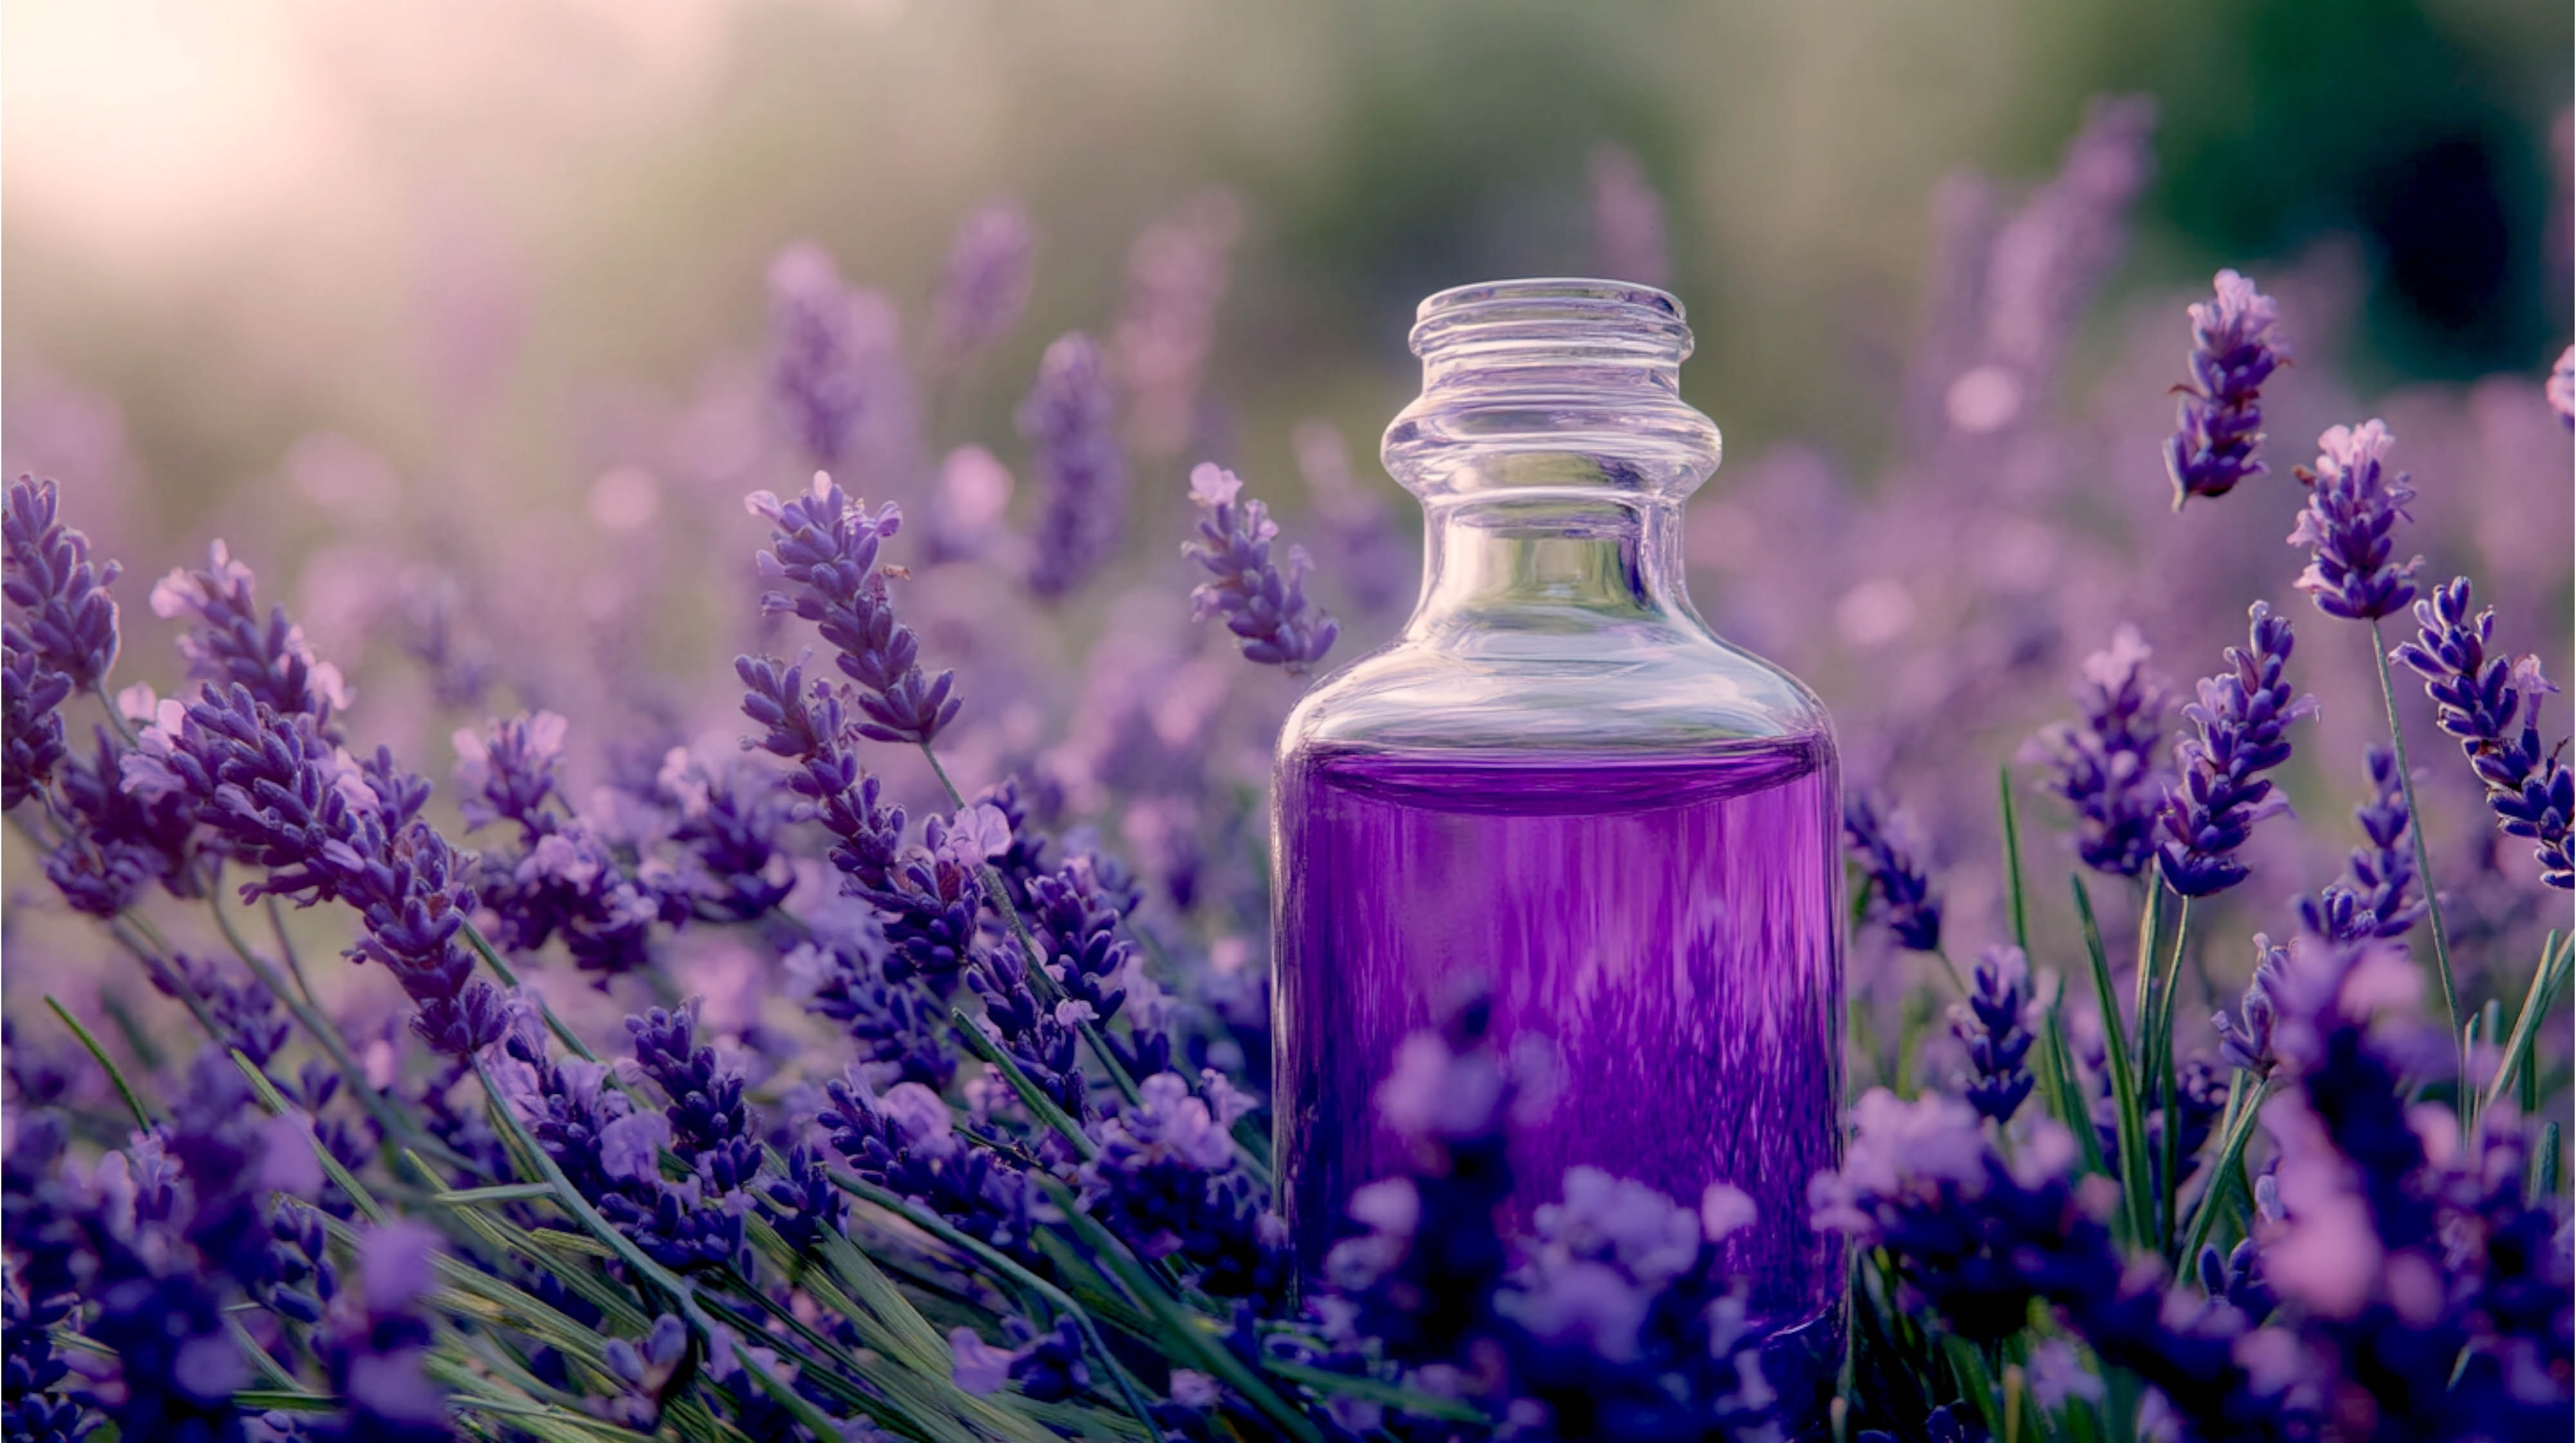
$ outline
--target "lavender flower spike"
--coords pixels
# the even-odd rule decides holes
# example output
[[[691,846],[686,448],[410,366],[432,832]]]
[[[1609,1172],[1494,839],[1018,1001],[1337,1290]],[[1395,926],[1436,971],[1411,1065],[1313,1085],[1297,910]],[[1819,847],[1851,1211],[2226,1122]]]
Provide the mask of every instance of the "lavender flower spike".
[[[1033,238],[1028,216],[1016,205],[1006,202],[979,207],[961,223],[948,256],[933,311],[932,340],[940,368],[953,372],[1014,326],[1028,301]]]
[[[1941,944],[1942,905],[1930,886],[1925,867],[1896,822],[1872,795],[1858,792],[1846,801],[1843,821],[1846,851],[1860,866],[1869,886],[1869,917],[1886,924],[1901,947],[1916,952],[1939,952]]]
[[[2322,434],[2316,469],[2297,473],[2311,491],[2287,544],[2310,546],[2313,559],[2296,583],[2327,615],[2370,621],[2402,610],[2417,594],[2412,576],[2423,560],[2420,556],[2400,564],[2391,562],[2391,534],[2397,521],[2412,519],[2405,505],[2416,496],[2403,474],[2385,480],[2383,462],[2393,437],[2375,417],[2358,427],[2336,426]]]
[[[1971,1071],[1961,1092],[1980,1115],[2001,1124],[2008,1122],[2034,1089],[2035,1080],[2026,1063],[2035,1040],[2038,1006],[2025,953],[2015,946],[1988,948],[1974,969],[1966,1002],[1952,1009],[1952,1028],[1969,1053]]]
[[[880,545],[901,527],[900,510],[888,502],[872,517],[820,471],[807,495],[784,502],[765,490],[746,498],[747,509],[774,522],[773,547],[758,554],[762,575],[792,584],[795,593],[767,592],[762,601],[766,613],[790,612],[817,624],[824,638],[838,650],[838,667],[859,685],[860,733],[876,740],[929,745],[956,715],[960,704],[952,695],[954,672],[928,677],[919,663],[917,634],[894,618],[885,571],[876,565]]]
[[[2394,649],[2390,656],[2423,677],[2442,729],[2459,739],[2504,833],[2533,840],[2545,884],[2576,891],[2576,845],[2571,845],[2571,819],[2576,817],[2576,775],[2561,761],[2565,740],[2544,753],[2537,718],[2544,693],[2557,690],[2543,675],[2536,655],[2513,662],[2487,653],[2495,620],[2492,606],[2471,617],[2472,593],[2469,579],[2461,576],[2414,605],[2419,638]]]
[[[1184,554],[1201,564],[1215,578],[1198,586],[1192,594],[1194,619],[1204,620],[1222,613],[1245,658],[1299,675],[1325,655],[1338,635],[1338,624],[1308,600],[1302,585],[1312,563],[1302,548],[1291,546],[1285,571],[1272,559],[1271,544],[1278,531],[1260,500],[1236,501],[1243,484],[1234,473],[1203,462],[1192,471],[1191,496],[1205,514],[1199,522],[1200,541],[1184,544]]]
[[[2260,386],[2289,353],[2273,333],[2278,315],[2276,303],[2234,270],[2220,270],[2215,279],[2215,301],[2190,305],[2194,345],[2189,362],[2193,380],[2182,386],[2177,429],[2166,444],[2166,463],[2176,487],[2175,510],[2194,496],[2218,497],[2268,468],[2254,457],[2261,440]]]
[[[1054,601],[1075,591],[1114,556],[1123,537],[1129,477],[1125,453],[1116,435],[1117,403],[1105,357],[1090,337],[1075,331],[1059,338],[1045,351],[1035,384],[1017,413],[1017,425],[1036,450],[1036,475],[1044,500],[1032,546],[1029,586],[1041,597]]]
[[[2122,625],[2108,648],[2085,659],[2078,693],[2080,721],[2052,724],[2030,740],[2019,759],[2049,766],[2051,790],[2074,806],[2078,855],[2087,866],[2111,875],[2136,877],[2154,860],[2156,815],[2172,785],[2172,775],[2159,761],[2170,697],[2164,681],[2145,667],[2152,653],[2134,626]]]
[[[118,610],[107,589],[122,572],[116,561],[91,562],[86,535],[59,523],[57,483],[21,476],[9,485],[5,515],[6,579],[0,588],[21,611],[23,624],[16,628],[18,650],[32,654],[44,669],[67,676],[76,691],[97,688],[113,666],[119,647]]]
[[[2300,910],[2307,930],[2335,942],[2403,937],[2428,910],[2424,899],[2410,896],[2418,874],[2410,842],[2412,825],[2403,782],[2392,750],[2373,746],[2366,757],[2373,784],[2373,799],[2356,809],[2355,816],[2369,843],[2349,854],[2349,881],[2330,883],[2315,898],[2301,899]]]
[[[2288,723],[2317,711],[2314,697],[2295,697],[2283,674],[2294,640],[2290,622],[2259,601],[2251,609],[2249,649],[2224,653],[2234,672],[2201,680],[2198,702],[2184,710],[2200,734],[2177,742],[2174,754],[2182,779],[2161,810],[2160,862],[2163,876],[2179,895],[2189,898],[2215,894],[2242,882],[2251,872],[2234,856],[2258,821],[2288,808],[2262,774],[2287,760],[2292,750],[2285,734]]]

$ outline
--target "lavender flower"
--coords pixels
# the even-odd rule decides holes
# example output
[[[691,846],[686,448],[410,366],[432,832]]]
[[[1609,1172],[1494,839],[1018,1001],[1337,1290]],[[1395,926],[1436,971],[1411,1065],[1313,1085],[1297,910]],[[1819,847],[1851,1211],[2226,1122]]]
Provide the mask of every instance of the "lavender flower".
[[[432,1285],[436,1234],[422,1224],[397,1221],[370,1230],[359,1240],[359,1286],[341,1291],[316,1340],[315,1349],[335,1394],[346,1401],[346,1413],[306,1434],[318,1443],[438,1443],[455,1437],[443,1392],[425,1372],[433,1333],[419,1306]]]
[[[1664,204],[1635,154],[1623,146],[1607,143],[1595,147],[1587,161],[1594,248],[1602,276],[1662,288],[1670,285],[1670,266],[1666,246]]]
[[[1302,547],[1290,547],[1284,572],[1270,556],[1277,528],[1259,500],[1236,501],[1243,484],[1234,473],[1204,462],[1192,470],[1190,496],[1203,513],[1198,525],[1200,540],[1185,544],[1182,551],[1214,577],[1192,591],[1194,620],[1223,615],[1245,658],[1299,675],[1328,652],[1338,634],[1338,623],[1308,602],[1303,585],[1312,563]]]
[[[133,795],[122,787],[122,771],[132,753],[101,729],[94,729],[91,756],[67,756],[60,770],[57,800],[60,815],[68,824],[62,842],[44,859],[48,877],[74,909],[96,917],[111,917],[136,901],[142,890],[157,881],[173,896],[192,898],[203,895],[203,869],[193,865],[195,814],[182,798]]]
[[[2173,784],[2172,774],[2158,762],[2170,700],[2163,681],[2145,666],[2152,653],[2135,628],[2124,624],[2115,633],[2109,648],[2085,658],[2079,690],[2080,721],[2054,724],[2037,734],[2022,750],[2021,759],[2051,767],[2050,789],[2075,807],[2077,854],[2087,866],[2114,876],[2138,876],[2154,861],[2156,816]]]
[[[1208,1100],[1194,1095],[1184,1078],[1165,1071],[1139,1081],[1139,1102],[1093,1126],[1101,1151],[1079,1171],[1084,1204],[1143,1257],[1176,1257],[1193,1268],[1200,1286],[1216,1297],[1251,1297],[1273,1304],[1285,1293],[1293,1269],[1286,1226],[1240,1164],[1230,1129],[1247,1102],[1229,1088]]]
[[[2034,1089],[2035,1081],[2027,1066],[2028,1054],[2036,1039],[2035,1025],[2041,1003],[2033,993],[2027,959],[2018,947],[1989,947],[1973,970],[1967,1001],[1952,1008],[1952,1029],[1968,1050],[1971,1069],[1963,1093],[1979,1114],[2000,1124],[2008,1122]]]
[[[1005,202],[981,207],[962,220],[949,253],[932,311],[932,341],[942,370],[953,372],[994,341],[1007,334],[1017,322],[1028,299],[1033,238],[1028,217],[1017,205]]]
[[[2425,900],[2408,896],[2416,881],[2416,866],[2411,844],[2411,823],[2403,783],[2392,750],[2374,745],[2366,756],[2375,794],[2354,813],[2369,844],[2349,854],[2349,880],[2329,884],[2315,897],[2300,900],[2301,914],[2307,930],[2333,941],[2356,941],[2366,937],[2398,938],[2404,936],[2427,911]]]
[[[2561,353],[2545,385],[2545,396],[2552,410],[2567,429],[2576,430],[2576,346],[2572,346]]]
[[[1926,870],[1896,819],[1886,814],[1877,798],[1861,791],[1846,800],[1842,830],[1847,854],[1859,864],[1868,894],[1868,916],[1886,925],[1902,948],[1920,952],[1939,952],[1941,943],[1942,904],[1933,893]]]
[[[5,578],[0,590],[21,613],[21,625],[10,628],[12,648],[31,655],[40,669],[66,676],[75,691],[100,688],[118,653],[118,610],[107,589],[122,572],[116,561],[91,562],[87,537],[59,522],[57,482],[21,476],[9,485],[5,518]]]
[[[203,827],[232,853],[271,871],[268,878],[245,886],[245,896],[280,895],[304,904],[343,899],[362,912],[368,931],[350,956],[385,964],[419,1008],[412,1026],[434,1049],[466,1055],[498,1040],[505,1026],[498,992],[473,977],[473,957],[457,939],[474,901],[455,852],[417,815],[429,792],[425,782],[399,771],[384,750],[362,765],[325,740],[315,714],[282,715],[239,684],[189,705],[169,700],[124,764],[124,787],[149,802],[168,795],[184,798]]]
[[[1243,230],[1243,204],[1227,191],[1211,190],[1193,196],[1138,234],[1129,251],[1125,288],[1111,340],[1122,390],[1131,400],[1131,428],[1140,453],[1160,457],[1180,451],[1191,439],[1206,362],[1213,346],[1217,310],[1230,286],[1230,252]]]
[[[889,975],[890,954],[880,930],[863,939],[820,940],[803,944],[782,959],[792,997],[841,1026],[859,1046],[859,1074],[878,1089],[903,1080],[945,1089],[954,1076],[958,1060],[950,1041],[946,1005],[916,972],[899,979]]]
[[[2557,689],[2544,678],[2536,655],[2513,662],[2487,654],[2495,623],[2492,606],[2471,617],[2472,592],[2469,580],[2461,576],[2414,605],[2419,637],[2394,649],[2390,656],[2423,677],[2442,729],[2458,738],[2503,833],[2532,840],[2546,885],[2576,891],[2576,843],[2571,843],[2571,822],[2576,820],[2576,775],[2561,761],[2565,741],[2544,754],[2537,720],[2544,695]]]
[[[72,677],[44,666],[34,651],[20,649],[14,627],[10,627],[5,642],[0,642],[0,749],[0,810],[12,810],[33,797],[41,795],[65,756],[64,727],[57,710],[73,691]]]
[[[2375,417],[2358,427],[2336,426],[2322,434],[2316,470],[2298,472],[2310,496],[2287,543],[2310,547],[2313,559],[2296,583],[2327,615],[2371,621],[2402,609],[2416,594],[2413,577],[2422,557],[2400,564],[2391,562],[2393,528],[2398,521],[2412,519],[2405,507],[2415,494],[2403,474],[2385,480],[2382,465],[2393,438]]]
[[[273,605],[263,621],[253,595],[255,577],[249,567],[232,558],[221,540],[210,545],[208,566],[204,570],[175,569],[154,586],[150,603],[155,614],[170,619],[193,615],[197,625],[178,642],[191,676],[217,688],[244,687],[252,698],[283,716],[310,714],[328,737],[331,712],[348,707],[351,697],[336,665],[317,660],[302,630],[288,619],[283,607]]]
[[[2219,1036],[2221,1055],[2232,1067],[2268,1078],[2278,1061],[2273,1042],[2277,1015],[2276,993],[2281,989],[2289,955],[2288,949],[2273,945],[2265,935],[2254,936],[2257,964],[2241,999],[2238,1018],[2232,1019],[2223,1010],[2212,1017]]]
[[[836,1149],[861,1179],[936,1212],[977,1239],[1024,1259],[1038,1257],[1034,1236],[1042,1216],[1043,1196],[1022,1172],[994,1151],[972,1146],[957,1134],[955,1113],[937,1094],[916,1083],[898,1083],[879,1096],[860,1082],[835,1080],[825,1088],[831,1102],[818,1117]]]
[[[927,678],[918,660],[919,641],[912,629],[896,620],[878,556],[883,540],[898,532],[902,516],[891,502],[871,516],[819,471],[807,495],[783,503],[766,491],[751,494],[747,508],[775,523],[771,549],[758,554],[762,576],[791,583],[795,593],[770,591],[761,602],[767,614],[791,612],[814,624],[836,649],[839,668],[859,685],[860,734],[878,740],[929,745],[955,716],[960,704],[952,695],[953,671]]]
[[[2184,709],[2200,734],[2177,742],[2174,754],[2181,781],[2158,815],[2162,830],[2159,859],[2165,881],[2185,898],[2211,895],[2242,882],[2251,872],[2234,857],[2258,821],[2288,809],[2262,775],[2289,758],[2288,723],[2316,712],[2314,697],[2295,698],[2283,675],[2294,641],[2290,623],[2259,601],[2252,606],[2248,649],[2229,648],[2225,655],[2235,672],[2201,680],[2198,702]]]
[[[1041,510],[1031,542],[1030,588],[1041,598],[1055,601],[1076,591],[1115,555],[1124,536],[1129,478],[1126,456],[1116,434],[1117,407],[1105,359],[1090,337],[1074,331],[1055,340],[1044,353],[1034,385],[1017,413],[1018,430],[1032,443]]]
[[[828,254],[808,242],[782,250],[769,268],[772,395],[791,435],[812,465],[829,470],[858,462],[865,428],[881,422],[880,411],[909,410],[896,357],[895,314],[883,296],[846,286]]]
[[[2277,304],[2234,270],[2220,270],[2215,279],[2215,301],[2190,305],[2194,346],[2189,361],[2193,379],[2183,386],[2176,433],[2166,443],[2166,467],[2176,487],[2175,510],[2194,496],[2222,497],[2242,481],[2266,471],[2254,455],[2262,440],[2259,400],[2261,385],[2289,355],[2273,332],[2278,318]]]

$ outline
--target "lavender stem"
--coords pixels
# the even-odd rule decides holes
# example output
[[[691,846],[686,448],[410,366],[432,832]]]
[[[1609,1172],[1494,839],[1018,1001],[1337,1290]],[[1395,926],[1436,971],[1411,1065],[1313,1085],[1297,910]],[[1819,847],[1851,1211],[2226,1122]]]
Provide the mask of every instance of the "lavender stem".
[[[2381,636],[2379,618],[2370,618],[2372,649],[2394,753],[2396,767],[2408,813],[2418,875],[2432,933],[2439,981],[2451,1038],[2458,1044],[2462,1037],[2457,991],[2449,952],[2448,939],[2425,837],[2424,815],[2417,801],[2402,726],[2395,701],[2388,651]],[[2464,1045],[2460,1054],[2459,1106],[2463,1123],[2474,1119],[2471,1093],[2467,1085],[2469,1059]]]

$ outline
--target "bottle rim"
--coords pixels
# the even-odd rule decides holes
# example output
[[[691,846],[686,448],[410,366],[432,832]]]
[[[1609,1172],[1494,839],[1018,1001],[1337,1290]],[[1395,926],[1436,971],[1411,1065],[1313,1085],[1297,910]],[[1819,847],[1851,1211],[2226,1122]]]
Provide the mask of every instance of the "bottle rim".
[[[1583,347],[1663,353],[1676,363],[1690,355],[1692,340],[1683,303],[1673,293],[1638,283],[1579,277],[1499,279],[1449,287],[1422,300],[1409,338],[1411,351],[1426,360],[1457,345],[1543,346],[1557,342]]]

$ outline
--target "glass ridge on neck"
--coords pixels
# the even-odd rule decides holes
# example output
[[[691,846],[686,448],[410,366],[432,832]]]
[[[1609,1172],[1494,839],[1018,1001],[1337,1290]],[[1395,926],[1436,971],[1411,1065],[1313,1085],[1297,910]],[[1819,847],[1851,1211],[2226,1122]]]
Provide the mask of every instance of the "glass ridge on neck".
[[[1544,279],[1485,283],[1446,290],[1423,301],[1410,341],[1424,364],[1424,390],[1388,430],[1381,453],[1390,471],[1428,504],[1481,495],[1574,496],[1585,493],[1680,499],[1716,469],[1723,445],[1715,424],[1679,398],[1679,366],[1693,346],[1680,301],[1656,289],[1600,280]]]

